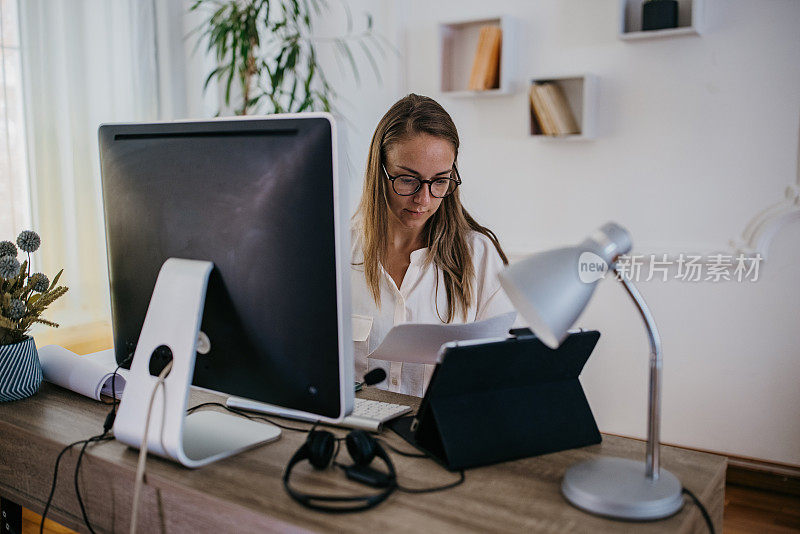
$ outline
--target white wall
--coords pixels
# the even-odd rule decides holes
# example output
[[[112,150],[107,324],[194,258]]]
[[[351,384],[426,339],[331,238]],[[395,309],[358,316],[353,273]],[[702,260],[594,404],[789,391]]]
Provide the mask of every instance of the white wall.
[[[358,66],[360,81],[356,80],[343,57],[337,60],[335,49],[328,41],[331,37],[342,37],[347,35],[347,13],[340,3],[330,2],[329,7],[315,23],[315,34],[320,40],[317,49],[326,76],[337,93],[334,112],[341,130],[345,135],[347,167],[344,178],[349,185],[350,205],[355,209],[360,195],[369,144],[375,127],[382,116],[396,100],[406,93],[405,84],[405,70],[403,66],[406,7],[404,3],[388,1],[351,0],[347,3],[353,23],[353,33],[358,34],[366,29],[367,13],[372,17],[374,33],[380,36],[377,46],[372,39],[364,41],[379,66],[379,80],[357,40],[348,39]]]
[[[456,121],[462,140],[460,160],[464,203],[478,219],[496,230],[507,250],[516,255],[576,241],[610,218],[631,229],[636,252],[709,252],[725,248],[759,210],[781,199],[784,187],[797,179],[800,98],[800,1],[705,0],[706,29],[704,35],[628,43],[617,39],[618,0],[564,0],[510,1],[410,0],[406,2],[352,2],[354,13],[364,6],[376,15],[376,26],[403,50],[403,59],[384,62],[384,85],[339,85],[352,106],[345,110],[354,126],[348,149],[356,171],[351,180],[357,196],[369,139],[376,122],[394,100],[410,90],[439,99]],[[796,275],[800,257],[800,226],[785,226],[774,242],[758,282],[700,283],[650,281],[639,286],[660,325],[664,348],[663,442],[800,465],[800,287]],[[517,78],[522,84],[532,77],[589,72],[599,76],[597,139],[581,143],[528,138],[528,108],[525,90],[506,97],[455,99],[438,94],[437,22],[510,14],[519,21]],[[643,437],[645,433],[647,342],[636,313],[621,288],[608,281],[602,284],[580,324],[604,333],[582,379],[602,431]]]

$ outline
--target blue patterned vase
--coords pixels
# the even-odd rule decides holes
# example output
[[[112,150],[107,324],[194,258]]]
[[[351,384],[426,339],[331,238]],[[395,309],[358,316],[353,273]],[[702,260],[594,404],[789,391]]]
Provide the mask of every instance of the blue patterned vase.
[[[37,392],[42,381],[43,376],[36,346],[32,337],[28,337],[16,343],[7,345],[0,345],[0,402],[19,400],[31,396]]]

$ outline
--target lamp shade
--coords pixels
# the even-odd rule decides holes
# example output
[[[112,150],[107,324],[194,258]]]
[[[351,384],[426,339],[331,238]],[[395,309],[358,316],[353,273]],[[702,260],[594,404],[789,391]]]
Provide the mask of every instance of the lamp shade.
[[[631,250],[631,240],[627,231],[615,223],[609,222],[577,246],[549,250],[534,254],[509,266],[499,276],[502,287],[518,311],[528,323],[532,331],[550,348],[558,347],[587,304],[597,284],[603,277],[617,257]]]

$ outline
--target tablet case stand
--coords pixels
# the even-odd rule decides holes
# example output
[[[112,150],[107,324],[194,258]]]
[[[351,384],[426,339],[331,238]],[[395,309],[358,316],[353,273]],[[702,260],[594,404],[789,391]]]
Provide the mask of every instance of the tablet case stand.
[[[387,425],[412,444],[427,452],[448,469],[455,470],[485,465],[599,443],[601,437],[578,377],[600,336],[598,331],[571,334],[557,350],[549,349],[538,339],[531,335],[497,341],[457,343],[449,344],[443,350],[443,361],[438,364],[417,416],[398,419]]]

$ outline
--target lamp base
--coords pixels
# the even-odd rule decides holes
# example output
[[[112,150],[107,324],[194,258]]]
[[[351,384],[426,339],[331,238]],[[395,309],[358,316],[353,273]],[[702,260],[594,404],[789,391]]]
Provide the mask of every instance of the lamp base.
[[[576,507],[588,512],[612,518],[639,521],[662,519],[678,512],[683,506],[682,486],[679,480],[671,473],[662,469],[657,480],[651,480],[646,477],[646,468],[644,462],[619,458],[601,458],[582,462],[571,467],[567,470],[562,483],[562,493],[569,502]]]

